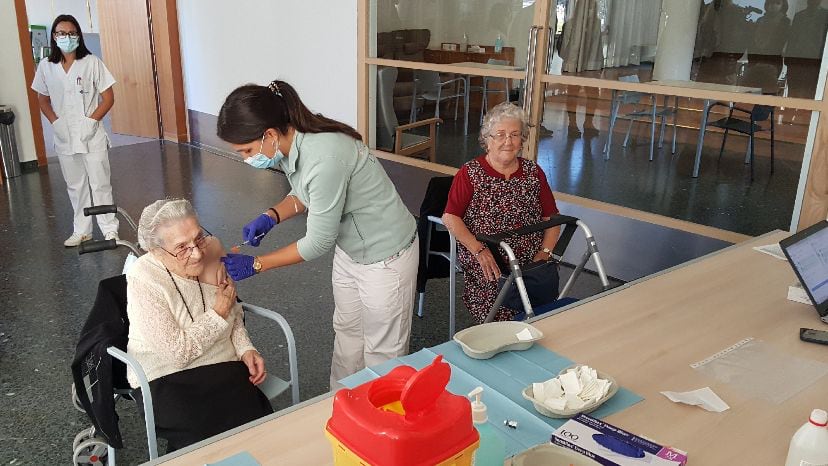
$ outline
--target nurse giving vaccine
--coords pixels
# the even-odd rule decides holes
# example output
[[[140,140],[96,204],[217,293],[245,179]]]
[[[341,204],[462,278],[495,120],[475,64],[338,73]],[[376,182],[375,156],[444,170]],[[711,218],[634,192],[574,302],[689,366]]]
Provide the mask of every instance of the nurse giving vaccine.
[[[255,256],[232,252],[222,259],[233,280],[242,280],[267,271],[315,259],[334,249],[332,277],[334,307],[332,319],[335,335],[330,381],[332,389],[337,387],[337,381],[364,368],[407,354],[419,256],[415,221],[379,162],[354,128],[310,111],[290,84],[276,79],[267,86],[247,85],[237,88],[226,98],[218,117],[218,136],[232,146],[249,165],[260,169],[279,168],[292,189],[289,195],[272,205],[261,206],[264,210],[242,229],[244,242],[256,248],[265,234],[287,220],[306,213],[306,235],[290,245]],[[274,291],[288,292],[290,286],[274,283]]]

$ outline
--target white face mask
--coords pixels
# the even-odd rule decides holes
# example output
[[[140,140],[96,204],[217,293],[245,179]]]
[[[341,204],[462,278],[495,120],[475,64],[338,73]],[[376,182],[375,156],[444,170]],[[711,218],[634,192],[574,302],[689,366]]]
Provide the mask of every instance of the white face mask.
[[[263,134],[262,140],[260,144],[260,148],[257,154],[245,159],[245,163],[255,168],[264,169],[275,167],[281,160],[284,156],[278,148],[278,140],[274,142],[273,146],[275,152],[273,157],[269,157],[262,152],[263,144],[266,134]]]
[[[60,37],[55,39],[57,44],[58,48],[65,53],[70,53],[74,51],[78,48],[79,44],[79,37]]]

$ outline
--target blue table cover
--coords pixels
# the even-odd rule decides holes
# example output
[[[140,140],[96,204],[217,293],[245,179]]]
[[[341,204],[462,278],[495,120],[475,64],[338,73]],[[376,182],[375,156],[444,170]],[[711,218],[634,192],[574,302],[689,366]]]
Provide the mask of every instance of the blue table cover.
[[[446,343],[405,356],[393,359],[379,365],[365,369],[340,381],[345,387],[352,388],[386,374],[395,367],[405,364],[420,369],[430,364],[439,353],[451,367],[451,378],[446,389],[454,394],[465,396],[477,386],[484,387],[482,400],[487,406],[489,421],[499,432],[506,443],[506,456],[513,456],[538,444],[549,442],[551,433],[563,424],[567,419],[554,419],[543,416],[534,409],[532,403],[522,397],[521,391],[533,382],[542,382],[554,377],[563,369],[575,363],[539,345],[533,345],[529,350],[502,352],[487,360],[471,359],[463,353],[461,348],[454,340]],[[598,418],[609,416],[643,400],[641,396],[621,387],[617,394],[589,415]],[[503,425],[506,419],[517,421],[518,429],[512,429]]]

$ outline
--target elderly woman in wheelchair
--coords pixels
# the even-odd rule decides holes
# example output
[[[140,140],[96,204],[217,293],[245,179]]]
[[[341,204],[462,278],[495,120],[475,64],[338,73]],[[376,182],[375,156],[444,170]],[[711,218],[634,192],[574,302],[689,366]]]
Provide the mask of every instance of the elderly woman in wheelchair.
[[[266,397],[257,387],[266,377],[264,361],[251,343],[244,326],[242,308],[237,300],[235,286],[218,259],[224,254],[220,242],[201,226],[190,202],[182,199],[158,200],[144,209],[138,225],[138,239],[142,248],[149,252],[137,260],[127,272],[127,312],[130,324],[127,352],[139,361],[150,382],[158,435],[168,440],[169,450],[177,449],[271,413],[272,409]],[[131,386],[138,387],[137,377],[130,371],[127,376]]]

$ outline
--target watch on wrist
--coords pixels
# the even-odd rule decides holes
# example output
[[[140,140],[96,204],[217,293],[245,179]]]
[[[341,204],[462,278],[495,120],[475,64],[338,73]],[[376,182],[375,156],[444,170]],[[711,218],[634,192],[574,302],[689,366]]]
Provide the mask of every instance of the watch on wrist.
[[[259,259],[258,257],[254,257],[254,259],[252,267],[255,273],[257,274],[261,272],[262,268],[262,264]]]

